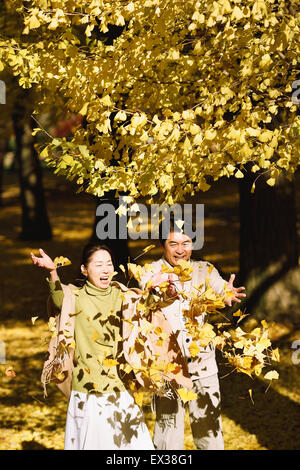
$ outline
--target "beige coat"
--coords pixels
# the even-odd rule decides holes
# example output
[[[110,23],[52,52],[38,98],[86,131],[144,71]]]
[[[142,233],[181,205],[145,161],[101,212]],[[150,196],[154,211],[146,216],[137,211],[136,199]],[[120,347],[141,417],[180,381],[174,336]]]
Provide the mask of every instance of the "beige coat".
[[[188,366],[189,376],[194,380],[207,377],[216,374],[218,371],[215,355],[215,349],[211,344],[206,348],[200,348],[200,352],[194,357],[191,357],[189,349],[192,340],[185,327],[183,312],[184,309],[188,309],[188,301],[176,300],[171,304],[162,309],[163,314],[171,328],[171,330],[176,336],[177,342],[185,359],[188,361]],[[209,278],[210,285],[217,294],[224,294],[224,288],[228,283],[223,279],[214,267],[209,274],[209,270],[212,266],[211,263],[204,261],[198,261],[190,260],[191,267],[193,268],[192,279],[184,283],[183,289],[187,292],[191,292],[194,286],[202,285],[201,294],[207,289],[207,278]],[[153,272],[149,272],[144,275],[140,284],[142,289],[153,274],[161,271],[164,264],[171,268],[171,265],[162,257],[158,261],[151,263]],[[167,279],[169,274],[165,273],[163,276]],[[179,277],[174,275],[177,281]]]
[[[57,311],[52,302],[50,297],[47,304],[49,316],[55,316],[56,327],[58,334],[51,338],[48,350],[48,356],[44,364],[41,379],[44,389],[45,396],[47,396],[46,386],[50,381],[54,381],[63,394],[69,398],[71,392],[74,349],[66,346],[71,344],[74,339],[75,319],[75,297],[74,290],[78,288],[71,284],[67,285],[62,285],[64,296],[61,311]],[[152,316],[153,329],[159,325],[168,336],[162,347],[157,347],[157,337],[150,332],[145,345],[145,349],[148,353],[148,357],[152,356],[156,353],[160,353],[160,359],[167,363],[173,363],[180,364],[181,371],[175,375],[171,373],[164,374],[164,379],[168,381],[175,381],[177,385],[189,388],[193,387],[188,373],[186,364],[171,328],[164,316],[160,311],[156,311]],[[136,305],[141,296],[141,291],[138,289],[129,289],[122,284],[115,281],[111,284],[117,286],[122,290],[124,297],[122,310],[123,320],[130,320],[133,324],[124,321],[122,335],[124,341],[123,346],[124,355],[127,362],[131,365],[135,367],[140,363],[140,357],[135,350],[131,351],[130,349],[134,344],[138,333],[139,323],[139,319],[136,313]],[[137,373],[136,377],[141,386],[147,386],[141,375]],[[53,375],[58,372],[63,373],[63,379],[58,379]],[[66,330],[68,333],[66,337]]]

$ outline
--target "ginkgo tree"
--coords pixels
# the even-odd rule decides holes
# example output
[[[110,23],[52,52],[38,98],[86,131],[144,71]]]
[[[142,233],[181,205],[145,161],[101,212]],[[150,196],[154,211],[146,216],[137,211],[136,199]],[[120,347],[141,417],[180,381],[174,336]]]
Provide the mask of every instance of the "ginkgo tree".
[[[267,183],[273,186],[281,173],[293,174],[299,165],[299,113],[293,94],[299,56],[299,5],[297,0],[185,0],[117,0],[113,1],[95,0],[5,0],[7,10],[14,10],[22,20],[22,28],[9,38],[0,32],[0,68],[9,68],[24,88],[36,87],[41,97],[36,113],[54,103],[73,113],[84,115],[84,125],[79,126],[70,138],[54,138],[40,151],[55,171],[75,181],[86,191],[99,196],[110,190],[124,191],[134,197],[141,195],[151,198],[156,195],[169,204],[199,190],[207,190],[213,182],[224,176],[243,178],[245,171],[258,172],[261,168],[268,173]]]

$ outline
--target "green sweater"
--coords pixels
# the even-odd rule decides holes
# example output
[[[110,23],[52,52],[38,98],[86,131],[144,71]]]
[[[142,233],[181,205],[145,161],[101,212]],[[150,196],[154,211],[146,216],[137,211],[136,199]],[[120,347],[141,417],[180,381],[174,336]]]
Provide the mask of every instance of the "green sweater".
[[[75,339],[74,366],[72,377],[72,390],[88,393],[107,393],[126,390],[125,382],[119,378],[117,366],[109,366],[109,361],[103,364],[103,360],[112,359],[120,361],[116,355],[123,349],[120,336],[122,308],[121,291],[117,286],[110,286],[105,289],[101,289],[86,281],[83,287],[73,291],[76,297],[75,304]],[[64,296],[60,281],[52,282],[47,279],[52,299],[57,308],[61,309]]]

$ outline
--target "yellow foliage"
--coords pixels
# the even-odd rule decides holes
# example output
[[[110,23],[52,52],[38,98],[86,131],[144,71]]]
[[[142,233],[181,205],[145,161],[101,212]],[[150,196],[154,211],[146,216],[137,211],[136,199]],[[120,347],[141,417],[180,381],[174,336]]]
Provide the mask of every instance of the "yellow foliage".
[[[4,0],[0,8],[0,67],[17,77],[23,88],[35,86],[40,95],[40,103],[35,104],[37,109],[54,105],[85,117],[87,125],[78,127],[70,139],[54,138],[43,150],[47,162],[58,173],[74,180],[88,192],[100,196],[112,189],[124,191],[131,197],[160,195],[165,202],[181,200],[189,192],[209,189],[208,179],[216,181],[223,176],[243,178],[243,165],[252,161],[257,169],[270,169],[269,185],[277,184],[273,171],[294,173],[299,164],[299,130],[300,118],[297,107],[292,100],[292,83],[297,80],[297,56],[299,52],[299,8],[296,2],[282,2],[274,9],[272,1],[242,0],[238,3],[225,0],[217,2],[169,0],[162,10],[154,0],[137,0],[133,2],[72,0],[35,0],[29,4],[22,0]],[[125,26],[109,46],[106,42],[109,25]],[[284,114],[283,120],[275,119]]]

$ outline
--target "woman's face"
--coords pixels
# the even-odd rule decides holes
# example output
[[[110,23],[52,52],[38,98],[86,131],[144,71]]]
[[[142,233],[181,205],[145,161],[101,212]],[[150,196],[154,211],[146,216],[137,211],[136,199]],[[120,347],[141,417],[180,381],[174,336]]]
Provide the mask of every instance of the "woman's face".
[[[88,281],[94,285],[99,288],[107,288],[111,281],[110,275],[114,272],[114,268],[110,254],[105,250],[98,250],[91,256],[88,262],[87,266],[82,265],[81,268],[83,274],[87,276]]]

